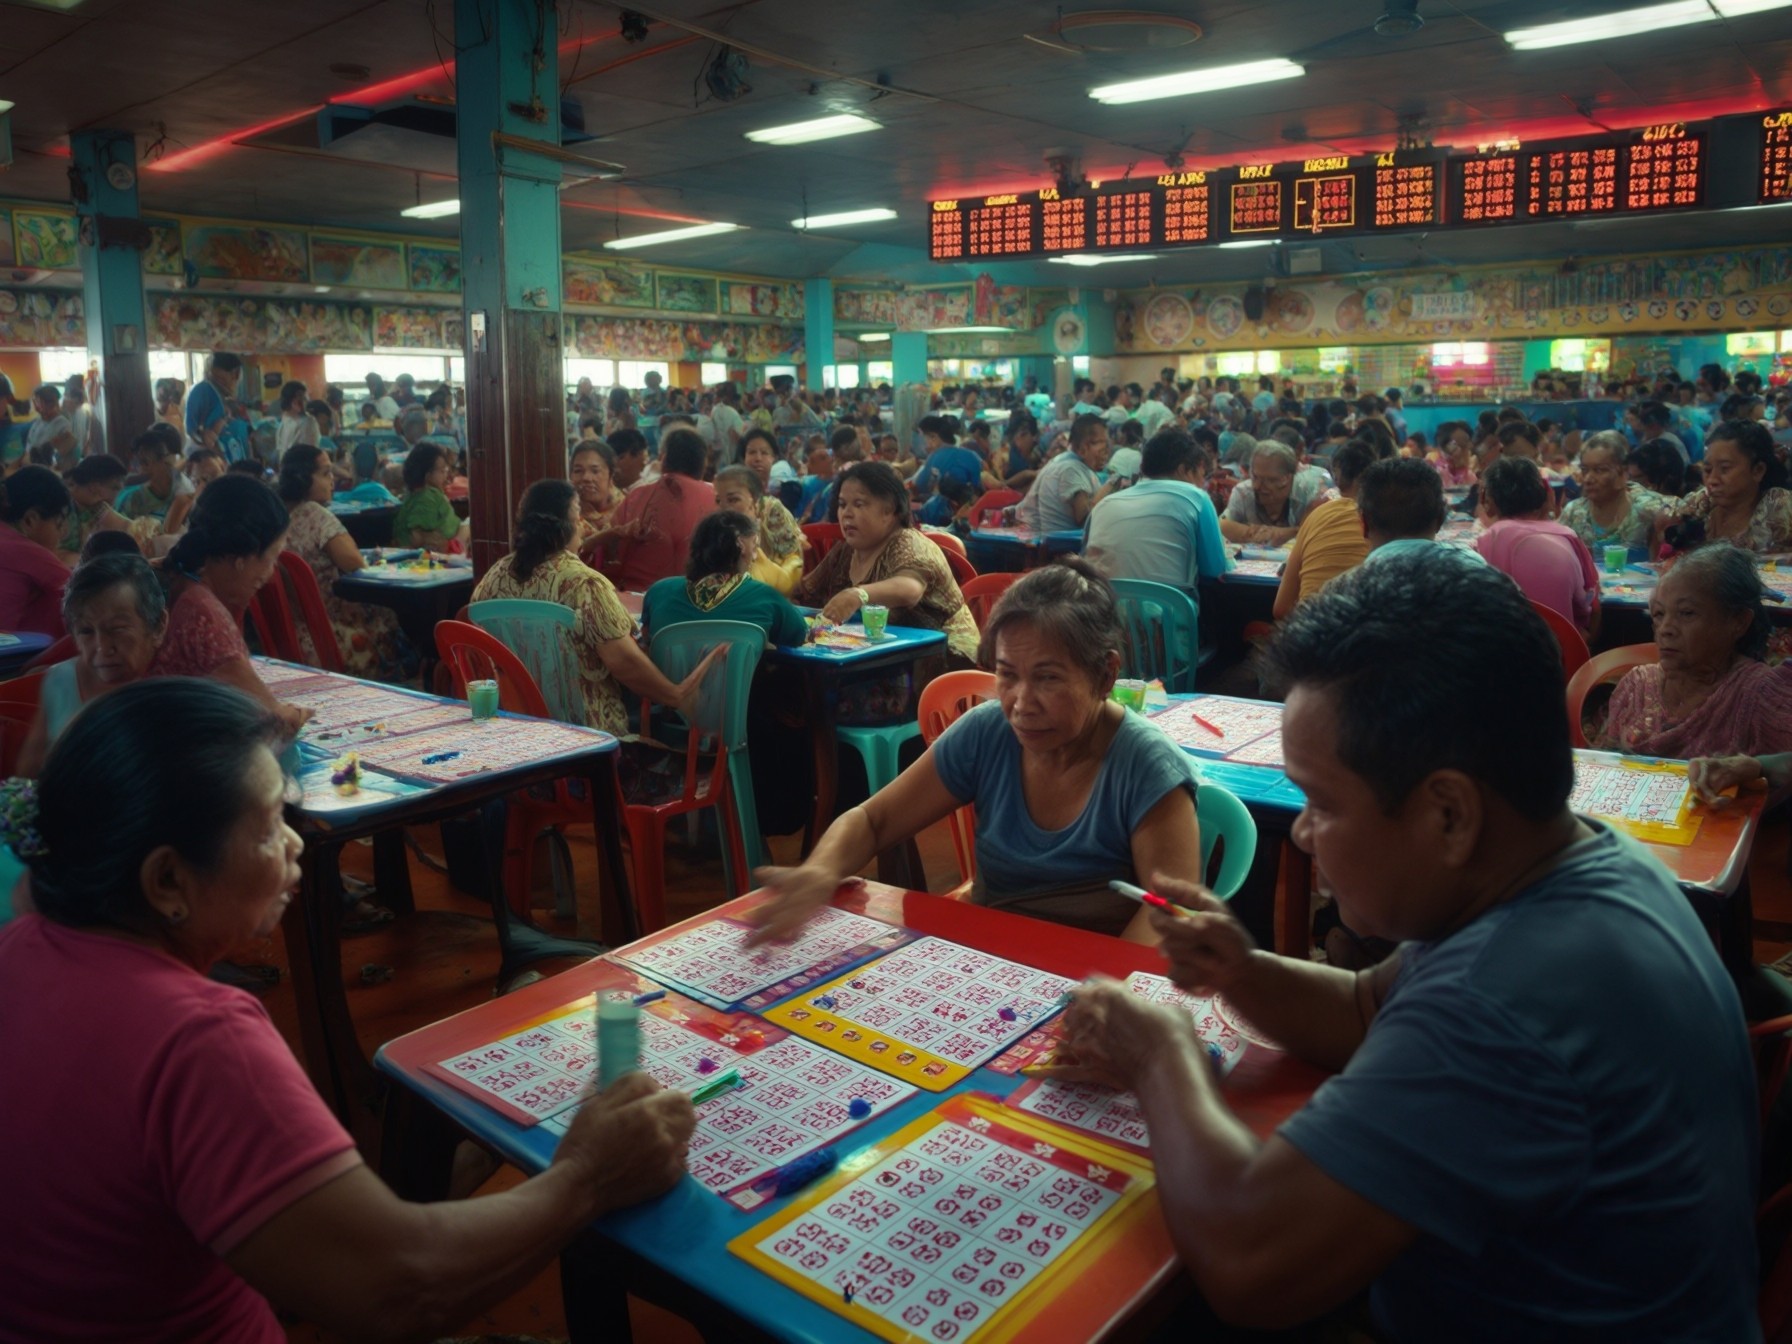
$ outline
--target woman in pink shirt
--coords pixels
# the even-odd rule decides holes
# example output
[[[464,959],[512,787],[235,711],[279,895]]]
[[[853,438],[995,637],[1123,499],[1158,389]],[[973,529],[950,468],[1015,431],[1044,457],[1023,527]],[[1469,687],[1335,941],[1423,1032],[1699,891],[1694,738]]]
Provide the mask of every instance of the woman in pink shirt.
[[[69,570],[57,553],[73,501],[61,479],[48,467],[34,465],[22,468],[0,484],[0,632],[33,632],[58,637],[65,633],[60,608]]]
[[[614,525],[619,532],[633,524],[637,532],[616,544],[618,559],[609,574],[617,588],[624,591],[642,591],[658,580],[684,572],[691,536],[701,519],[716,510],[713,487],[703,479],[708,449],[696,431],[680,427],[665,434],[660,443],[661,479],[629,491],[615,517]]]
[[[1591,634],[1596,624],[1600,577],[1585,543],[1571,529],[1545,518],[1552,497],[1536,463],[1525,456],[1504,456],[1493,462],[1483,474],[1480,484],[1480,515],[1487,528],[1476,540],[1476,549],[1489,562],[1513,579],[1529,599],[1548,607],[1573,622],[1581,631]]]
[[[591,1219],[665,1190],[680,1177],[694,1116],[687,1098],[635,1072],[582,1106],[548,1171],[501,1195],[420,1206],[401,1201],[369,1170],[256,999],[207,978],[204,969],[242,942],[271,934],[299,878],[300,838],[284,821],[288,785],[273,755],[284,736],[279,723],[245,695],[214,683],[177,678],[123,686],[82,711],[51,753],[39,783],[0,785],[0,837],[26,862],[35,910],[0,929],[0,1075],[11,1080],[0,1114],[0,1145],[29,1159],[13,1163],[0,1230],[0,1260],[7,1268],[0,1332],[7,1339],[219,1344],[284,1344],[275,1306],[359,1338],[433,1338],[450,1333],[539,1270]]]

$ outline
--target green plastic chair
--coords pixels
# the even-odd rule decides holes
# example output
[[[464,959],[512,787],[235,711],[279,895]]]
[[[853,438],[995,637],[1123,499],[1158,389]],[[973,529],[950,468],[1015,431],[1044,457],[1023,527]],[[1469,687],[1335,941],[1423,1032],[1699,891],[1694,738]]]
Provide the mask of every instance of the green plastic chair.
[[[570,724],[587,725],[586,704],[581,684],[579,659],[571,638],[577,622],[573,610],[559,603],[525,599],[493,599],[471,603],[466,611],[468,620],[496,638],[518,656],[534,679],[553,718]]]
[[[921,735],[920,724],[916,722],[874,726],[839,726],[836,730],[838,738],[852,746],[860,755],[867,774],[868,796],[874,794],[893,781],[899,773],[899,757],[902,744]]]
[[[1258,833],[1256,822],[1240,799],[1220,785],[1203,782],[1198,785],[1196,802],[1202,849],[1201,862],[1203,875],[1209,877],[1208,886],[1217,898],[1229,901],[1243,885],[1255,857]],[[1218,873],[1208,874],[1215,848],[1223,838],[1225,844]]]
[[[730,650],[720,670],[712,667],[693,710],[698,733],[717,739],[727,753],[727,770],[749,872],[739,875],[738,892],[751,889],[750,871],[766,863],[763,839],[758,821],[748,745],[748,706],[754,674],[767,641],[765,631],[757,625],[736,621],[712,620],[674,623],[654,632],[649,655],[670,681],[681,682],[716,645],[727,644]]]
[[[1167,693],[1193,692],[1199,660],[1199,609],[1194,599],[1184,590],[1155,582],[1124,578],[1112,580],[1124,633],[1121,676],[1146,681],[1160,679]]]

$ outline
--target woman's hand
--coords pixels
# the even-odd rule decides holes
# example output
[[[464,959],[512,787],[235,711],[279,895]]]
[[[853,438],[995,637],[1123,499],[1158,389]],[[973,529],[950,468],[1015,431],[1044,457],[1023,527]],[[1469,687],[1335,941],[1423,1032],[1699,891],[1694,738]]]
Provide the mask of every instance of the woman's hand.
[[[1222,993],[1246,972],[1257,945],[1227,905],[1199,885],[1153,873],[1151,889],[1183,908],[1185,913],[1176,916],[1154,908],[1150,921],[1160,940],[1160,948],[1168,962],[1168,976],[1179,988],[1192,993]]]
[[[692,711],[706,677],[714,665],[725,662],[729,649],[729,645],[723,644],[713,648],[687,677],[677,684],[677,697],[671,707],[688,720],[692,717]]]
[[[1043,1071],[1048,1076],[1072,1082],[1085,1082],[1132,1091],[1153,1058],[1194,1038],[1193,1025],[1185,1013],[1165,1005],[1149,1003],[1128,992],[1120,982],[1097,976],[1078,988],[1064,1020],[1064,1039]]]
[[[1699,799],[1716,811],[1736,806],[1736,798],[1723,796],[1724,790],[1745,785],[1755,780],[1766,778],[1762,762],[1753,756],[1696,757],[1688,764],[1688,781]]]
[[[847,588],[838,593],[823,606],[820,613],[823,619],[833,624],[842,624],[849,620],[852,615],[859,611],[862,605],[857,590],[853,588]]]
[[[844,883],[856,883],[862,879],[841,876],[823,867],[810,863],[795,868],[770,866],[755,870],[754,880],[772,893],[773,899],[748,913],[745,918],[757,926],[746,945],[755,948],[769,942],[783,942],[795,937],[813,914],[828,903]]]
[[[289,733],[295,737],[314,716],[316,710],[282,702],[276,710],[276,716]]]
[[[684,1173],[687,1145],[695,1126],[695,1114],[687,1093],[663,1089],[649,1074],[632,1071],[583,1102],[556,1151],[553,1163],[575,1163],[588,1183],[600,1214],[656,1197],[672,1187]]]

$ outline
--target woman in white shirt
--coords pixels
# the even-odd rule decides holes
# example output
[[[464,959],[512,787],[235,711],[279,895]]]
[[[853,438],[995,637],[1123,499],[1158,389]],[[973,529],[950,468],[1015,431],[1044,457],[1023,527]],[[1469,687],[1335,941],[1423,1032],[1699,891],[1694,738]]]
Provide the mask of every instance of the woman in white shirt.
[[[293,446],[319,446],[319,427],[316,418],[308,411],[309,395],[307,386],[303,381],[289,380],[281,386],[279,403],[280,415],[276,441],[277,453],[282,456]]]

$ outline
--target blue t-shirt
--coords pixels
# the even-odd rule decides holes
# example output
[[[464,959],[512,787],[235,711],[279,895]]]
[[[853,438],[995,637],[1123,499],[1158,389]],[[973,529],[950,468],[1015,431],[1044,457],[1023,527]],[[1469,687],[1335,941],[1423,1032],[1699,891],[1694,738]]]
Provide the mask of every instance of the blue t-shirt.
[[[1108,578],[1144,579],[1193,591],[1201,578],[1218,578],[1233,569],[1210,494],[1185,481],[1149,478],[1103,500],[1090,514],[1083,554]]]
[[[1128,712],[1112,741],[1081,817],[1058,832],[1038,828],[1027,809],[1022,780],[1022,749],[997,702],[986,702],[964,713],[932,746],[937,771],[951,796],[978,809],[975,842],[977,869],[974,901],[1109,934],[1121,931],[1140,907],[1106,889],[1110,879],[1133,879],[1131,838],[1149,812],[1175,788],[1187,788],[1192,801],[1198,780],[1193,759],[1146,719]]]
[[[953,445],[939,447],[930,454],[915,480],[916,487],[924,491],[933,488],[936,477],[942,475],[953,476],[973,488],[979,488],[983,467],[982,459],[973,450]]]
[[[1596,835],[1571,847],[1544,878],[1439,942],[1405,945],[1401,970],[1354,1057],[1278,1132],[1331,1177],[1418,1230],[1418,1239],[1379,1277],[1371,1299],[1381,1327],[1397,1340],[1757,1340],[1754,1213],[1757,1135],[1755,1074],[1737,994],[1687,900],[1661,865],[1617,832],[1595,825]]]
[[[350,489],[336,493],[335,498],[340,500],[382,505],[395,505],[398,501],[391,491],[380,482],[371,480],[358,482]]]
[[[931,526],[944,527],[949,525],[955,516],[956,506],[945,496],[934,494],[916,511],[918,521]]]
[[[204,430],[210,425],[220,420],[227,420],[228,412],[221,394],[209,380],[201,380],[194,385],[187,396],[184,409],[184,417],[187,436],[190,442],[196,444],[201,443]]]

